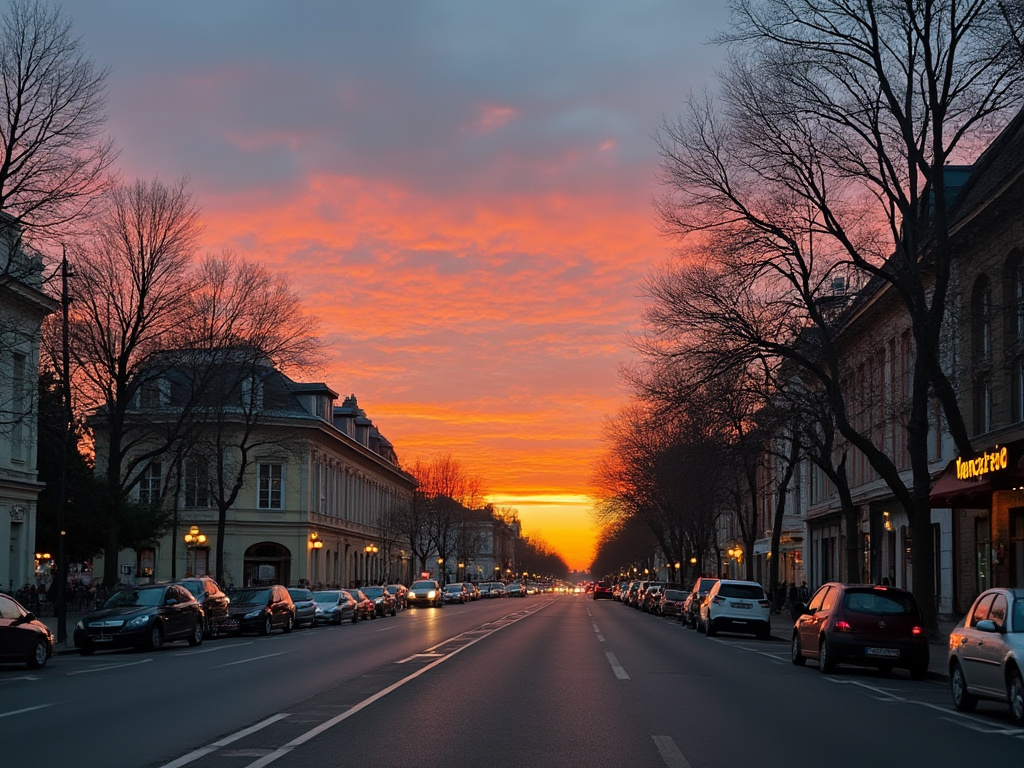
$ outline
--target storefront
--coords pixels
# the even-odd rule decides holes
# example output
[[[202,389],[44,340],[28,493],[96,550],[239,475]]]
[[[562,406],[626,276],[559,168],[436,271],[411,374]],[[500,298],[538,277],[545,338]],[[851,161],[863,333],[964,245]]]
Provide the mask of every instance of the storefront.
[[[963,612],[976,595],[990,586],[1024,587],[1024,440],[1005,444],[992,446],[972,456],[958,457],[949,464],[933,485],[929,500],[933,509],[948,508],[953,511],[957,582],[957,611]]]

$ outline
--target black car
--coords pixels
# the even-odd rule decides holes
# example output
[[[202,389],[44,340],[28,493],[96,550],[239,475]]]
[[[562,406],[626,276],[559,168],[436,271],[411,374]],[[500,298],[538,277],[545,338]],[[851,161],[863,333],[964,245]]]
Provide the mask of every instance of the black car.
[[[198,576],[184,579],[175,582],[185,587],[195,598],[201,607],[204,633],[204,637],[209,638],[215,637],[222,633],[237,629],[237,622],[230,616],[229,609],[230,599],[213,577],[205,576]]]
[[[83,655],[93,654],[97,649],[133,647],[155,651],[166,642],[185,640],[192,646],[199,646],[203,640],[202,612],[199,604],[190,592],[179,584],[156,584],[144,586],[129,586],[112,595],[99,610],[89,613],[77,623],[74,633],[74,644]]]
[[[238,622],[238,632],[255,631],[265,635],[280,627],[285,633],[291,632],[295,624],[295,606],[287,590],[283,586],[274,585],[265,587],[245,588],[235,593],[231,598],[230,611],[232,618]]]
[[[395,616],[397,612],[397,604],[394,596],[383,586],[367,586],[362,588],[362,591],[366,597],[373,601],[377,616]]]
[[[386,586],[387,591],[394,596],[396,603],[396,607],[398,611],[404,610],[406,607],[406,597],[408,590],[403,584],[391,584]]]
[[[8,595],[0,594],[0,663],[24,663],[31,669],[42,668],[53,654],[53,635],[46,625]]]

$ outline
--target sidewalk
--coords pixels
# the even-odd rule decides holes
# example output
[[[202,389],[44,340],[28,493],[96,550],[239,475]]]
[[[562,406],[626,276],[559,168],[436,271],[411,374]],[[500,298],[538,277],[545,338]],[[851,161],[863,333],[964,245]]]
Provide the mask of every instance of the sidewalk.
[[[36,617],[44,624],[52,631],[54,638],[54,655],[77,653],[73,640],[75,624],[86,613],[82,611],[69,611],[66,617],[66,627],[67,639],[65,644],[58,641],[58,617],[52,615]]]
[[[953,628],[962,620],[946,616],[939,616],[938,620],[939,640],[930,644],[929,664],[929,678],[937,680],[948,681],[947,657],[948,637]],[[784,640],[788,642],[792,635],[793,621],[784,615],[773,614],[771,616],[772,634],[774,638]]]

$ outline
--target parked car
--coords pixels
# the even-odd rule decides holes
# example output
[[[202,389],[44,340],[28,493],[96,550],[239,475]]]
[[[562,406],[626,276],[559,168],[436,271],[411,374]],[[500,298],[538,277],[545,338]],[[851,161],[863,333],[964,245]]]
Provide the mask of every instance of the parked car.
[[[355,599],[346,590],[325,590],[312,592],[317,606],[316,623],[338,625],[347,620],[354,624],[358,619]]]
[[[295,624],[295,606],[287,590],[279,584],[265,587],[245,588],[235,593],[231,598],[230,611],[233,618],[239,622],[237,632],[254,631],[266,635],[279,628],[286,633],[291,632]]]
[[[377,618],[376,605],[359,589],[347,589],[346,592],[354,599],[355,605],[355,611],[358,618],[364,620]]]
[[[395,597],[396,603],[396,609],[400,611],[406,609],[406,599],[408,588],[401,584],[391,584],[386,586],[386,589]]]
[[[720,631],[742,632],[755,634],[758,639],[765,640],[771,637],[770,616],[770,603],[762,585],[758,582],[720,579],[714,584],[701,604],[699,631],[703,630],[708,637],[713,637]]]
[[[221,633],[237,629],[237,622],[231,618],[229,610],[230,599],[213,577],[205,576],[187,577],[177,582],[186,589],[194,596],[200,607],[202,617],[204,637],[208,638],[215,637]]]
[[[374,603],[376,615],[383,617],[389,615],[394,617],[397,613],[397,607],[395,599],[389,591],[383,586],[368,586],[362,588],[362,592]]]
[[[1024,637],[1024,588],[991,588],[981,593],[966,616],[963,623],[952,630],[949,637],[948,664],[953,705],[960,711],[973,711],[980,698],[1003,702],[1009,705],[1011,719],[1018,726],[1024,725]]]
[[[470,582],[463,582],[463,586],[465,587],[470,601],[474,601],[480,599],[481,595],[480,591],[474,583]]]
[[[0,663],[24,663],[31,669],[43,668],[52,655],[54,642],[53,635],[49,628],[13,598],[4,594],[0,594]]]
[[[495,598],[500,598],[507,597],[508,595],[507,589],[505,584],[501,582],[490,582],[490,597]]]
[[[100,609],[87,614],[76,624],[73,643],[82,655],[90,655],[98,649],[133,647],[155,651],[168,641],[185,640],[192,646],[199,646],[203,640],[202,612],[198,603],[191,593],[180,584],[159,584],[124,588],[110,597]]]
[[[310,627],[315,626],[316,616],[316,602],[312,590],[305,588],[289,588],[288,592],[295,606],[295,628]]]
[[[692,628],[697,629],[701,604],[713,585],[719,580],[714,577],[700,577],[695,582],[685,600],[680,619],[684,625],[689,624]]]
[[[651,582],[643,594],[639,606],[642,611],[650,613],[654,611],[655,606],[661,594],[665,587],[665,584],[661,582]]]
[[[613,599],[614,596],[612,587],[610,583],[606,581],[597,581],[594,585],[592,594],[595,601],[599,599]]]
[[[407,595],[407,602],[409,606],[434,606],[440,608],[443,604],[443,599],[440,586],[438,582],[434,580],[419,580],[412,584]]]
[[[660,595],[653,612],[660,616],[679,616],[687,596],[682,590],[669,588],[664,590]]]
[[[833,582],[822,586],[813,594],[807,607],[798,603],[794,608],[795,621],[791,641],[791,657],[794,664],[803,665],[808,658],[817,659],[819,670],[828,674],[840,663],[876,667],[887,671],[895,667],[908,669],[914,679],[926,677],[929,661],[929,647],[919,608],[912,593],[895,587],[868,585],[849,585]]]
[[[506,595],[509,597],[525,597],[526,593],[522,584],[518,582],[511,582],[505,586]]]
[[[461,583],[453,583],[445,585],[442,589],[442,598],[445,603],[464,603],[469,601],[469,597],[466,591],[465,586]]]

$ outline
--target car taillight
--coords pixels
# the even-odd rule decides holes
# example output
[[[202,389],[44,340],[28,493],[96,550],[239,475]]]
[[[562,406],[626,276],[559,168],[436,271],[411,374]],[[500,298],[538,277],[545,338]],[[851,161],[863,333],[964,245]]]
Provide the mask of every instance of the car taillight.
[[[848,622],[844,620],[841,620],[836,623],[834,627],[835,631],[840,632],[851,632],[852,628]]]
[[[720,596],[716,596],[710,601],[717,605],[720,605],[725,603],[725,598],[724,598]]]
[[[769,600],[765,599],[766,600],[759,600],[758,603],[760,607],[765,608],[770,608],[771,604]]]
[[[925,635],[925,631],[923,627],[917,625],[913,625],[911,629],[911,633],[912,637],[921,637]]]

